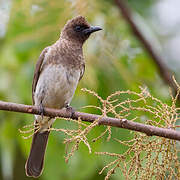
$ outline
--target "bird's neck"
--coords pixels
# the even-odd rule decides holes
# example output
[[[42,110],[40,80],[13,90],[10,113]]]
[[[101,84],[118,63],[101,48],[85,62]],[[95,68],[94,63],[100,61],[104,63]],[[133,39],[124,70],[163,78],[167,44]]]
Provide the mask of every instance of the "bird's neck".
[[[74,47],[72,48],[76,50],[77,49],[82,49],[83,43],[76,40],[65,38],[61,38],[61,36],[59,40],[57,40],[61,43],[59,44],[63,44],[71,48]]]
[[[81,64],[84,63],[83,52],[82,48],[82,44],[65,39],[60,38],[54,45],[56,45],[52,47],[55,47],[56,51],[61,55],[62,58],[63,56],[64,62],[61,63],[63,63],[74,66],[78,66],[77,67]]]

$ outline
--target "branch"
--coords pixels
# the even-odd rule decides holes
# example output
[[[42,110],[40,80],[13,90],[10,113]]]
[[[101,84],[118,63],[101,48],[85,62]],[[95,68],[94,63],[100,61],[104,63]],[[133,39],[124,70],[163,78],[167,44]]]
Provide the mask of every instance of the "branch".
[[[66,109],[62,109],[58,110],[59,109],[44,108],[44,114],[45,116],[54,117],[59,117],[70,118],[77,120],[79,119],[77,118],[81,118],[82,121],[90,122],[91,123],[98,119],[99,119],[99,125],[105,125],[132,130],[144,133],[150,136],[154,135],[180,141],[180,132],[170,129],[160,128],[135,122],[130,121],[125,119],[120,119],[108,117],[103,117],[98,115],[85,113],[79,112],[75,112],[72,118],[70,112],[66,111]],[[40,110],[39,108],[35,106],[19,104],[6,102],[0,101],[0,110],[11,111],[24,113],[35,114],[40,115]]]
[[[149,43],[140,31],[137,26],[133,20],[132,14],[130,9],[128,8],[124,2],[124,0],[115,0],[115,2],[117,6],[121,12],[126,21],[128,22],[131,28],[135,35],[140,41],[143,45],[144,47],[152,58],[157,66],[159,70],[160,74],[165,82],[176,92],[177,90],[177,88],[172,78],[172,76],[170,72],[169,71],[168,67],[165,65],[163,60],[162,57],[157,54],[150,43]]]

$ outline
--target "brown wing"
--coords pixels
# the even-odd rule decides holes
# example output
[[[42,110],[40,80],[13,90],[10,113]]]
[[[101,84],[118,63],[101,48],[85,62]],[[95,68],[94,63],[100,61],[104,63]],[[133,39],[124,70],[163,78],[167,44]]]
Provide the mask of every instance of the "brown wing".
[[[84,74],[85,70],[85,64],[84,62],[81,66],[81,69],[79,81],[81,80]]]
[[[41,53],[38,60],[36,64],[34,75],[32,85],[32,100],[34,105],[34,94],[36,87],[39,77],[41,70],[41,66],[43,62],[45,55],[47,52],[49,47],[46,47]]]

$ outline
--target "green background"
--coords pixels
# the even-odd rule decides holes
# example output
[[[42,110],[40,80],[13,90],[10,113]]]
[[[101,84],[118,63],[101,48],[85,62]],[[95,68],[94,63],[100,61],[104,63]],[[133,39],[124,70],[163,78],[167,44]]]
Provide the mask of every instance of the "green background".
[[[89,0],[85,1],[81,0],[70,1],[60,0],[15,0],[11,1],[0,1],[0,9],[7,18],[5,29],[0,29],[2,34],[0,38],[0,100],[25,104],[31,104],[31,88],[34,69],[37,60],[42,50],[53,43],[59,38],[60,32],[67,20],[79,14],[84,15],[92,25],[97,25],[102,27],[103,31],[93,34],[84,46],[84,54],[86,61],[86,70],[83,78],[79,84],[71,104],[76,110],[85,111],[79,108],[88,105],[99,105],[97,99],[81,91],[81,88],[87,88],[97,92],[103,99],[117,90],[129,90],[139,91],[139,86],[147,86],[152,94],[165,102],[169,103],[170,99],[168,95],[168,86],[164,83],[159,75],[156,65],[138,40],[133,34],[129,26],[119,12],[112,0]],[[39,179],[44,180],[57,180],[61,179],[68,180],[100,180],[105,178],[106,171],[101,175],[97,174],[112,158],[94,155],[94,151],[123,152],[127,149],[115,141],[106,142],[105,137],[95,143],[91,143],[93,151],[90,155],[87,148],[84,144],[80,145],[79,150],[66,165],[64,158],[65,154],[65,146],[63,143],[64,136],[62,133],[52,132],[50,136],[46,156],[44,172]],[[24,140],[18,130],[27,124],[33,123],[33,115],[0,111],[0,179],[5,180],[9,180],[32,179],[25,176],[24,168],[25,162],[29,152],[31,139]],[[153,47],[158,50],[158,46],[162,49],[161,53],[166,59],[165,63],[169,62],[171,70],[178,76],[178,66],[171,61],[171,57],[166,56],[163,47],[163,40],[169,38],[169,35],[158,34],[153,27],[152,20],[154,16],[152,9],[157,2],[153,0],[129,0],[127,4],[132,8],[135,21],[146,36],[153,43]],[[113,128],[112,138],[127,139],[131,136],[128,130]],[[58,120],[53,125],[57,128],[67,127],[73,128],[72,123]],[[89,140],[99,135],[106,127],[97,127],[89,134]],[[111,179],[124,179],[119,171]],[[86,112],[93,113],[99,113],[92,109],[87,109]]]

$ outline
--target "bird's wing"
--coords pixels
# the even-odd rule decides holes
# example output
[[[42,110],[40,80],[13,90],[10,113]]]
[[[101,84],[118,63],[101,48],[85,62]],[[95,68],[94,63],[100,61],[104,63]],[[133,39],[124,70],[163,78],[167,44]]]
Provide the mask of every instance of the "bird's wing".
[[[45,55],[47,52],[49,47],[46,47],[41,53],[38,60],[36,64],[34,75],[32,85],[32,100],[34,105],[34,95],[36,88],[36,87],[39,77],[41,70],[41,69]]]
[[[80,75],[79,82],[81,80],[84,74],[85,70],[85,64],[84,62],[81,66],[80,71]]]

